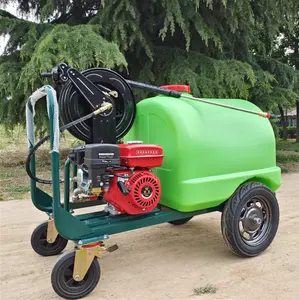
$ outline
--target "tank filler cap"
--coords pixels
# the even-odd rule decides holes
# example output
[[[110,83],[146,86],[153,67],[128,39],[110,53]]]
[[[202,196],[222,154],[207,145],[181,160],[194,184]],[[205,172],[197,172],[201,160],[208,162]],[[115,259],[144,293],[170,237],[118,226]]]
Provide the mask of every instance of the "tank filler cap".
[[[184,92],[191,93],[191,89],[189,85],[162,85],[164,86],[159,86],[162,88],[175,91],[180,92]]]

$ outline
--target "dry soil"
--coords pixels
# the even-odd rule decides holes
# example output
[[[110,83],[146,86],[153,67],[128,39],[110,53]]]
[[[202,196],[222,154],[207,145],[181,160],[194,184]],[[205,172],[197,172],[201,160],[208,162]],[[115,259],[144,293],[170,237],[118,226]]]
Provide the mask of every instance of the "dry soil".
[[[232,300],[277,300],[299,300],[299,173],[283,175],[283,184],[277,194],[280,203],[281,213],[280,227],[274,242],[264,253],[257,257],[249,259],[241,259],[232,254],[223,241],[220,228],[220,213],[199,216],[183,226],[177,227],[167,224],[158,225],[112,236],[107,245],[118,244],[120,249],[101,258],[102,277],[98,286],[86,299],[117,300],[160,300],[164,299],[193,300],[219,299]],[[57,257],[39,257],[30,247],[30,236],[36,225],[46,219],[45,215],[34,208],[30,201],[22,200],[20,201],[4,201],[0,202],[1,214],[1,266],[0,277],[1,285],[0,296],[1,300],[27,299],[32,300],[59,299],[51,288],[50,274]],[[207,284],[215,285],[216,294],[194,295],[193,290]],[[69,242],[67,250],[73,246]]]

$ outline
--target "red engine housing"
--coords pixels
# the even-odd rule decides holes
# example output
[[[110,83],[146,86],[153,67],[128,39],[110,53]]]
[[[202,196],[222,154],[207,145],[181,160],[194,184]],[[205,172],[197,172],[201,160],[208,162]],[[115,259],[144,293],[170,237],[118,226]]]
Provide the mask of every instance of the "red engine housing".
[[[163,149],[158,145],[136,144],[120,144],[120,164],[121,166],[133,169],[133,171],[129,170],[121,171],[116,169],[112,171],[114,175],[113,180],[107,192],[105,192],[103,196],[105,200],[113,205],[118,212],[134,215],[150,212],[156,207],[159,202],[161,194],[161,186],[159,178],[153,174],[149,169],[163,165]],[[120,182],[124,186],[128,193],[124,195],[119,186]],[[124,179],[124,175],[127,175],[128,179]]]
[[[110,186],[108,191],[104,193],[104,199],[108,202],[112,204],[118,212],[122,213],[126,213],[132,215],[140,214],[152,211],[157,205],[160,199],[161,193],[161,189],[160,180],[152,172],[145,170],[138,170],[133,172],[133,175],[129,179],[124,181],[121,177],[114,176],[112,183]],[[125,188],[128,189],[129,193],[125,195],[123,194],[118,186],[118,181],[123,181]],[[114,175],[131,175],[130,171],[114,171]]]

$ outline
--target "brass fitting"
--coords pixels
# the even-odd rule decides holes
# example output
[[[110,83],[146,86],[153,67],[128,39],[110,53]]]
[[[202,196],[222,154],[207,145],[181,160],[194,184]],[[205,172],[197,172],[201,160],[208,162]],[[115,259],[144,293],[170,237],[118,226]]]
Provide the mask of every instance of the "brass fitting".
[[[97,115],[106,111],[107,110],[111,109],[113,106],[111,103],[105,102],[104,102],[100,108],[94,111],[94,115]]]

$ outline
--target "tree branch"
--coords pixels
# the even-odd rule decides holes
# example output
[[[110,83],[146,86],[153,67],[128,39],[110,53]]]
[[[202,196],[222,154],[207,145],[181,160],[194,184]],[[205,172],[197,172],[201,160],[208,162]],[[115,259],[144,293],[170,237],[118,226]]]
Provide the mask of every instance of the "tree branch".
[[[0,9],[0,17],[4,17],[12,19],[19,19],[19,18],[12,14],[7,11],[6,11],[2,9]]]

